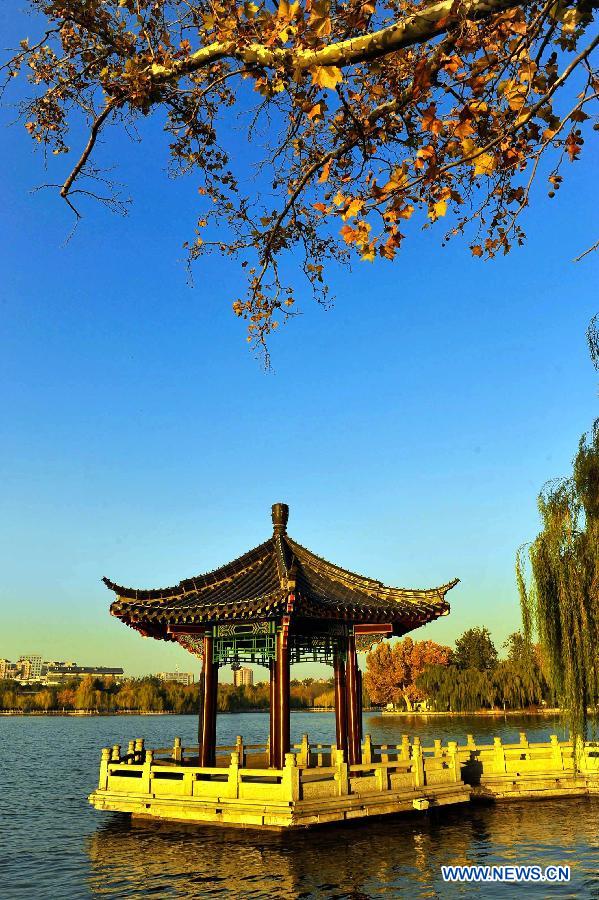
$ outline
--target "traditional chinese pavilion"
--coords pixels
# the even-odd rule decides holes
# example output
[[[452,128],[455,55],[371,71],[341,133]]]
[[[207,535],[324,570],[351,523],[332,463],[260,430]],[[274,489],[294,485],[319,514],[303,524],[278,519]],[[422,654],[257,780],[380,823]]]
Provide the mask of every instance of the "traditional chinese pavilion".
[[[268,540],[218,570],[182,581],[174,587],[146,590],[126,588],[104,578],[106,585],[117,594],[110,613],[145,636],[180,643],[203,660],[200,690],[199,766],[215,766],[218,670],[223,665],[260,664],[270,670],[270,738],[268,747],[270,767],[281,770],[290,751],[290,664],[307,661],[333,665],[335,682],[336,748],[351,767],[361,762],[361,675],[357,662],[357,649],[366,649],[385,637],[401,636],[449,612],[446,594],[458,580],[430,589],[389,588],[378,581],[348,571],[325,560],[296,542],[287,534],[288,506],[279,502],[272,507],[273,534]]]
[[[97,788],[88,797],[95,809],[118,812],[145,819],[266,829],[301,828],[464,803],[475,797],[503,799],[599,792],[593,745],[585,745],[575,767],[572,742],[530,745],[524,733],[515,745],[503,745],[499,737],[489,745],[476,745],[470,735],[465,745],[439,739],[423,747],[418,735],[403,734],[397,744],[375,744],[370,735],[361,735],[360,680],[356,653],[387,637],[404,634],[450,611],[445,596],[458,580],[430,589],[394,588],[343,569],[315,555],[287,535],[288,506],[279,502],[272,507],[273,534],[267,541],[224,567],[165,589],[140,590],[121,587],[106,579],[107,586],[117,594],[110,612],[145,636],[178,642],[204,660],[200,685],[201,706],[198,745],[184,746],[177,736],[170,747],[149,748],[143,738],[130,739],[126,750],[118,744],[102,748]],[[270,736],[267,744],[245,744],[241,734],[231,746],[215,746],[218,673],[221,665],[262,664],[270,670]],[[290,665],[303,660],[332,664],[335,675],[336,744],[311,744],[306,734],[299,743],[290,744],[289,711]]]

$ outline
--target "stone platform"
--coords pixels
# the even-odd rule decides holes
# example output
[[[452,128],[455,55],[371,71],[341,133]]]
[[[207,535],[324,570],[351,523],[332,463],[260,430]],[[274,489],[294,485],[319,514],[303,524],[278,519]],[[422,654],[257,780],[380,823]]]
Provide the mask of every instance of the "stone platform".
[[[310,745],[307,736],[286,755],[283,769],[267,768],[268,750],[267,745],[244,745],[240,737],[234,746],[219,748],[215,767],[198,766],[198,747],[183,747],[177,737],[171,748],[146,749],[142,740],[132,741],[124,755],[118,745],[102,750],[99,785],[88,799],[96,809],[129,813],[134,817],[282,830],[427,809],[479,799],[492,800],[599,793],[599,745],[580,745],[577,772],[574,774],[572,745],[553,736],[550,742],[530,744],[522,733],[518,744],[504,745],[498,737],[492,745],[476,745],[470,735],[465,743],[434,741],[433,747],[422,747],[418,738],[411,743],[406,735],[398,745],[375,745],[367,735],[362,745],[362,763],[350,766],[333,745]]]

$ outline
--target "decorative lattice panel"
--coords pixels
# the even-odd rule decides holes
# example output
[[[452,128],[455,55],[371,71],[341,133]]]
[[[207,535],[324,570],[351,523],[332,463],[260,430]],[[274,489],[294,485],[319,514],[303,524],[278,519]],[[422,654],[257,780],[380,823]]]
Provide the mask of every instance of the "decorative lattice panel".
[[[214,632],[214,642],[213,659],[220,665],[250,663],[269,666],[271,661],[275,659],[275,645],[276,627],[274,622],[265,621],[239,624],[222,624],[215,627]]]

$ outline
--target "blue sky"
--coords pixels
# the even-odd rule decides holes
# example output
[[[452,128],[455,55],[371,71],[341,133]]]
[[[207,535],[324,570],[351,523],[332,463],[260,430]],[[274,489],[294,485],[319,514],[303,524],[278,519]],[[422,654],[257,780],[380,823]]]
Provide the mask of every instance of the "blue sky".
[[[135,587],[167,585],[227,562],[269,535],[271,502],[286,501],[291,507],[289,531],[298,541],[337,563],[397,585],[422,587],[462,578],[450,596],[453,614],[414,635],[450,643],[469,625],[488,625],[498,645],[520,624],[513,570],[515,548],[537,530],[536,494],[545,480],[567,472],[579,438],[597,414],[597,383],[585,345],[585,328],[597,310],[597,255],[574,264],[571,259],[596,240],[596,199],[590,189],[598,158],[590,152],[568,170],[563,188],[552,202],[542,186],[525,222],[529,235],[526,246],[495,262],[474,261],[463,243],[440,248],[441,231],[414,232],[394,264],[355,264],[352,272],[329,271],[336,306],[329,312],[303,301],[302,315],[272,339],[273,372],[266,373],[247,350],[243,325],[230,312],[242,281],[235,263],[213,257],[195,267],[195,287],[188,286],[182,243],[192,235],[200,203],[195,184],[167,178],[165,143],[158,120],[144,124],[141,146],[116,136],[117,174],[135,201],[127,219],[91,208],[68,244],[71,216],[54,192],[29,193],[34,186],[64,176],[68,162],[61,158],[46,175],[25,131],[17,125],[0,129],[3,199],[0,211],[1,331],[0,375],[2,506],[0,547],[1,657],[30,651],[91,664],[121,665],[132,674],[197,664],[181,649],[140,637],[107,615],[111,597],[100,581],[102,575]],[[1,24],[16,35],[16,14]]]

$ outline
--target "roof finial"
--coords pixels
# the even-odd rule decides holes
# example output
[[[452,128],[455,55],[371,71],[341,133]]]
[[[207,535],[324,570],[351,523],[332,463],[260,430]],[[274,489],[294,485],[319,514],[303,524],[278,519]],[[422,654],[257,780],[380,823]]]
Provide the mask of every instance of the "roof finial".
[[[276,503],[272,505],[272,518],[274,534],[285,534],[289,513],[289,508],[287,504],[283,503]]]

